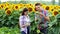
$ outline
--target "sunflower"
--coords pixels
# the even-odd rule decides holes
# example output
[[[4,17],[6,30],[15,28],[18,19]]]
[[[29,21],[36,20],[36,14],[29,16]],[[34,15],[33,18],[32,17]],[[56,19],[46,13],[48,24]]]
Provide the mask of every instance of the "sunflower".
[[[4,4],[1,4],[1,8],[4,8],[5,7]]]
[[[51,8],[48,6],[47,5],[45,9],[48,10]]]
[[[54,11],[53,7],[51,10],[52,11]]]
[[[42,7],[44,4],[41,4]]]
[[[7,5],[5,6],[9,6],[10,5],[9,2],[4,3]]]
[[[23,4],[23,7],[26,7],[26,4]]]
[[[12,14],[11,13],[11,10],[9,9],[4,12],[8,15]]]
[[[51,7],[49,6],[45,6],[44,9],[49,11],[50,12],[51,11]]]
[[[60,8],[58,11],[60,15]]]
[[[56,6],[55,4],[54,9],[57,9],[58,11],[58,7],[59,8],[57,4]]]
[[[7,6],[5,9],[5,11],[9,9]]]
[[[24,5],[21,3],[19,4],[20,8],[23,8]]]
[[[9,9],[12,9],[13,11],[12,6],[13,5],[11,5],[4,7],[4,9],[5,11]]]
[[[34,7],[29,6],[28,8],[29,12],[33,11],[34,13]]]
[[[0,4],[0,10],[2,8]]]
[[[48,6],[50,7],[50,10],[48,11],[53,11],[54,10],[54,6],[52,5]]]
[[[60,9],[60,6],[57,7]]]
[[[44,6],[40,6],[45,9],[46,7],[46,5],[42,5]]]
[[[1,10],[1,6],[0,8]]]
[[[29,6],[33,7],[32,3],[31,5],[30,3]]]
[[[27,8],[31,5],[28,4],[25,4]]]
[[[19,10],[19,6],[18,5],[14,5],[14,10]]]
[[[23,6],[23,4],[21,3],[18,5]]]
[[[7,2],[3,4],[5,5],[3,6],[7,7],[11,5],[12,4],[10,4]]]
[[[53,16],[55,16],[60,13],[56,10],[53,11]]]
[[[29,12],[33,11],[33,8],[32,7],[28,7]]]
[[[33,4],[28,4],[31,6]]]

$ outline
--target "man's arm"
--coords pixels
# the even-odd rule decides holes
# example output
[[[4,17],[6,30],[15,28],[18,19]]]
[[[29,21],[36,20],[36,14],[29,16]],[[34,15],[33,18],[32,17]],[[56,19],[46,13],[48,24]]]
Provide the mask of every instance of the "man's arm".
[[[43,15],[44,18],[48,21],[50,21],[49,16],[47,16]]]
[[[46,15],[45,15],[40,12],[40,16],[41,15],[48,21],[50,21],[48,14],[48,11]]]

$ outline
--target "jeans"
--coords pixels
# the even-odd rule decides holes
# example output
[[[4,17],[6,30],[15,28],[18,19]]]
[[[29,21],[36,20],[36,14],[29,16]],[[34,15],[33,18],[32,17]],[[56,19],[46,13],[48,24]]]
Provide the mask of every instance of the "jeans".
[[[27,34],[31,34],[30,33],[30,26],[28,26],[27,29]],[[26,34],[23,30],[21,33],[24,34]]]
[[[47,28],[45,29],[40,30],[42,33],[47,34],[48,32],[47,33]]]
[[[27,34],[30,34],[30,26],[28,26],[27,29]]]
[[[26,34],[23,30],[21,33],[22,34]]]

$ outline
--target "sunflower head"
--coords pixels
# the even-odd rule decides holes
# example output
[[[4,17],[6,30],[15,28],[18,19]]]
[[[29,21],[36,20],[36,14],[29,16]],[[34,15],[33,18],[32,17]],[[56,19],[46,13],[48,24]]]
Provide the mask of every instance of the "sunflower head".
[[[25,4],[27,8],[31,5],[28,4]]]
[[[42,7],[42,8],[46,9],[46,5],[44,5],[40,7]]]
[[[34,8],[30,7],[28,8],[29,12],[33,11],[33,9]]]
[[[18,9],[18,6],[15,6],[16,9]]]
[[[19,8],[18,4],[17,6],[16,4],[14,7],[14,10],[18,10]]]
[[[58,9],[58,6],[54,6],[54,9]]]
[[[31,3],[30,6],[32,5]]]
[[[4,3],[9,6],[9,2]]]
[[[60,15],[60,8],[58,11]]]
[[[54,6],[52,4],[50,7],[50,11],[54,11]]]
[[[54,11],[53,12],[53,16],[55,16],[60,13],[56,10]]]
[[[2,8],[0,4],[0,10]]]
[[[9,9],[7,6],[5,9],[5,11]]]
[[[5,5],[1,4],[1,8],[4,8],[4,6]]]
[[[60,5],[58,8],[60,9]]]
[[[28,4],[32,7],[34,6],[32,4]]]
[[[11,13],[11,10],[8,9],[8,11],[7,9],[5,13],[8,15],[12,14]]]
[[[54,9],[51,9],[52,12]]]
[[[49,6],[45,6],[47,7],[44,9],[49,10]]]
[[[24,4],[24,8],[26,5],[27,4]]]
[[[1,10],[1,6],[0,8]]]

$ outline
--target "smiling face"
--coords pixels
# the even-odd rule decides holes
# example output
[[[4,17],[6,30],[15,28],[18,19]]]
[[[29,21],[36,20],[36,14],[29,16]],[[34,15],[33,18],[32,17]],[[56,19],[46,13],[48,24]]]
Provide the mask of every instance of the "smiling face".
[[[36,5],[38,6],[35,6],[35,8],[38,12],[40,9],[40,5]]]
[[[36,3],[35,6],[35,10],[37,11],[41,11],[41,6],[43,6],[39,3]]]

